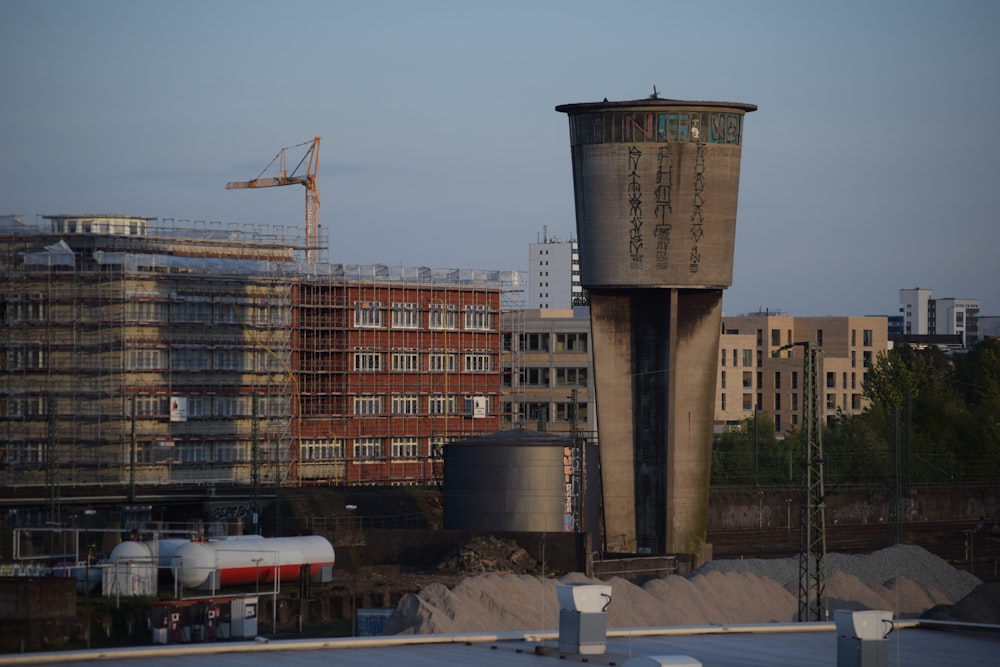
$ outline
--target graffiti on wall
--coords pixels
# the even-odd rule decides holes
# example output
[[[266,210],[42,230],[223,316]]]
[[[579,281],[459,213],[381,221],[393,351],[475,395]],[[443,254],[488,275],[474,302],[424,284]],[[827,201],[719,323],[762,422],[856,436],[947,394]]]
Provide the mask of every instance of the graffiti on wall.
[[[691,248],[689,269],[690,273],[696,273],[700,270],[701,257],[699,245],[704,235],[704,217],[703,213],[705,181],[704,175],[705,167],[705,149],[707,145],[703,142],[698,142],[694,169],[693,192],[690,233],[692,243]]]
[[[669,253],[671,224],[667,222],[667,215],[672,213],[672,160],[670,144],[666,144],[658,149],[657,156],[657,165],[655,195],[655,204],[654,214],[657,223],[654,229],[654,237],[656,241],[656,268],[661,269],[669,268]]]
[[[642,226],[643,222],[642,215],[642,191],[638,168],[642,152],[635,146],[630,146],[628,154],[628,177],[627,191],[629,207],[629,254],[634,266],[641,266],[643,259],[642,249],[643,245]]]

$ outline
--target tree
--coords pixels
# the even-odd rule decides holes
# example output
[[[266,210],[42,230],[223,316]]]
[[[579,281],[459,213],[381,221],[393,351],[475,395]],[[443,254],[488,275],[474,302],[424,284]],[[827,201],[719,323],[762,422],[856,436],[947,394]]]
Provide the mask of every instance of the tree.
[[[773,418],[765,412],[757,412],[755,416],[744,420],[739,426],[720,435],[713,448],[712,482],[716,484],[747,485],[789,484],[788,467],[790,448],[798,442],[795,438],[780,439],[776,436]]]

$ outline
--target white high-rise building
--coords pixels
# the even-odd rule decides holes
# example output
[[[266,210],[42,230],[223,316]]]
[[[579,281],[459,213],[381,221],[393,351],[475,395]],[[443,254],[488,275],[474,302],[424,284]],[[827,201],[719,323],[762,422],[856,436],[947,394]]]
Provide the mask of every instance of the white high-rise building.
[[[980,309],[980,300],[973,299],[943,298],[933,300],[935,329],[937,334],[961,335],[963,346],[968,346],[978,341],[977,317]]]
[[[933,295],[933,291],[929,289],[914,288],[910,289],[899,289],[899,295],[900,311],[903,316],[903,335],[924,335],[935,332],[929,329],[929,304]]]
[[[584,294],[579,281],[579,262],[578,243],[574,240],[564,241],[555,236],[549,237],[546,226],[538,243],[529,244],[529,261],[528,265],[529,287],[529,309],[571,309]]]
[[[977,299],[966,299],[950,298],[934,299],[932,290],[919,288],[899,289],[900,311],[903,317],[903,335],[961,335],[963,345],[973,344],[979,340],[977,321],[981,302]]]

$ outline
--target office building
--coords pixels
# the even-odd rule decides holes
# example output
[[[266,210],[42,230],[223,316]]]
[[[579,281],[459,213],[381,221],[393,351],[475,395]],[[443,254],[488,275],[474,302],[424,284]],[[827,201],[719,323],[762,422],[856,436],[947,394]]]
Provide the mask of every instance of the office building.
[[[549,309],[566,310],[582,304],[583,290],[579,280],[579,262],[578,243],[573,240],[564,241],[557,237],[548,235],[547,226],[539,242],[529,245],[529,267],[528,271],[529,289],[528,309]]]

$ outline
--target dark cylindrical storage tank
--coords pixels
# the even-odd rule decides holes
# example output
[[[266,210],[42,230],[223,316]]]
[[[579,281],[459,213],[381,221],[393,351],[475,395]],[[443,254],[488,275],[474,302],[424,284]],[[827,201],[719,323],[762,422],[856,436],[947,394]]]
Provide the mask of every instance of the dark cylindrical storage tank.
[[[449,444],[444,450],[444,528],[450,530],[556,532],[564,531],[564,518],[569,504],[565,464],[572,441],[562,436],[523,429],[516,429]]]

